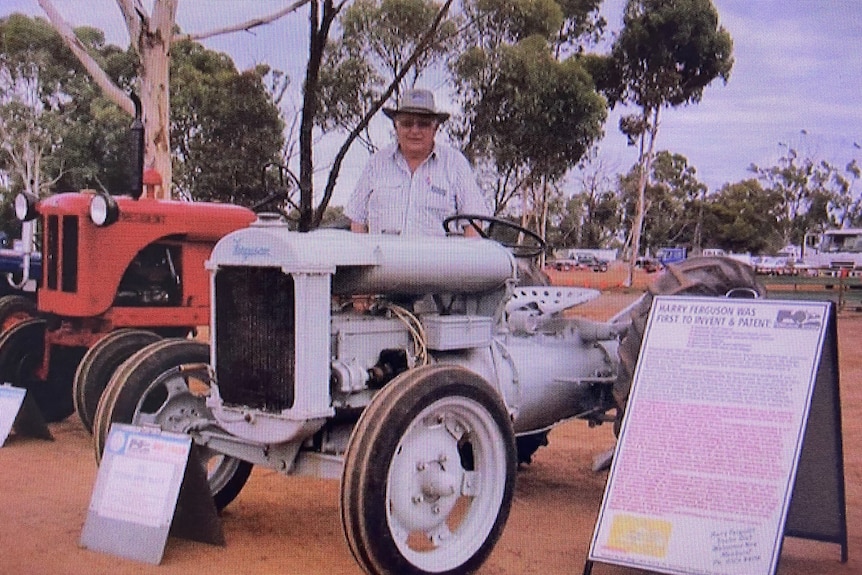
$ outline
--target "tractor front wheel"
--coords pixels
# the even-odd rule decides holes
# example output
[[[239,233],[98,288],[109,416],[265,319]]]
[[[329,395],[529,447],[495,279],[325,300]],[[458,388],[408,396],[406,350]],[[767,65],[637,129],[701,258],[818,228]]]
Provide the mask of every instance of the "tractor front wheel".
[[[511,508],[516,474],[515,438],[507,411],[497,393],[479,375],[461,367],[436,365],[418,368],[401,374],[378,393],[362,414],[352,434],[346,456],[341,489],[341,517],[347,541],[356,560],[370,573],[377,575],[393,573],[412,575],[471,573],[485,561],[500,536]]]
[[[203,422],[212,420],[212,416],[205,403],[211,384],[210,373],[206,364],[209,359],[209,345],[186,339],[168,339],[155,342],[134,353],[113,374],[99,402],[94,419],[94,435],[97,459],[101,457],[111,424],[115,422],[137,425],[150,425],[176,433],[188,433]],[[234,500],[247,481],[252,469],[252,464],[200,445],[199,452],[207,470],[208,480],[216,508],[221,510]]]
[[[36,302],[31,298],[25,296],[14,294],[4,296],[0,297],[0,335],[11,327],[22,321],[35,318],[37,314]]]

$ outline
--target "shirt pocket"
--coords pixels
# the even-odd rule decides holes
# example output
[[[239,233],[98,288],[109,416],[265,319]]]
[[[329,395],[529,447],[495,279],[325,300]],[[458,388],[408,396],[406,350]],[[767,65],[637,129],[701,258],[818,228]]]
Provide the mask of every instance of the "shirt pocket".
[[[403,218],[403,187],[399,185],[377,185],[372,191],[369,197],[368,210],[368,218],[369,230],[373,233],[401,233]]]
[[[428,188],[424,200],[424,206],[427,215],[434,220],[440,222],[447,217],[455,214],[456,210],[455,200],[447,186],[432,183]]]

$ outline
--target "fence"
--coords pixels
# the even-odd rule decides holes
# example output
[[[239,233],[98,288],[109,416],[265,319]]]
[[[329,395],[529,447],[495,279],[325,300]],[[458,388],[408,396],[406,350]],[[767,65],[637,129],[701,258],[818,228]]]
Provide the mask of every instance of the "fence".
[[[769,297],[779,299],[821,300],[834,302],[839,310],[862,311],[862,277],[822,277],[792,276],[786,275],[784,276],[766,276],[761,278],[767,290]]]

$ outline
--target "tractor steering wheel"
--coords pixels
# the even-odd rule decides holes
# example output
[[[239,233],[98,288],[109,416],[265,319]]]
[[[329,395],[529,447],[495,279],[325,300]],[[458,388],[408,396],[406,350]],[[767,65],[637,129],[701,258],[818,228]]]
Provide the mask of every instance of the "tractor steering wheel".
[[[544,252],[546,243],[538,234],[521,226],[500,218],[482,215],[460,214],[445,218],[443,226],[447,234],[454,234],[453,224],[466,224],[476,230],[481,237],[493,240],[510,249],[516,258],[533,258]],[[488,224],[486,228],[479,224]]]

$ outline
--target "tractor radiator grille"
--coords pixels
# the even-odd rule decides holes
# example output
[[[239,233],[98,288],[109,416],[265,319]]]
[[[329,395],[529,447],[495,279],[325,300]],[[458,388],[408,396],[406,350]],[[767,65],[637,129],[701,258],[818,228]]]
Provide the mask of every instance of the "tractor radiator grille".
[[[295,359],[295,338],[294,287],[293,278],[277,268],[224,267],[218,270],[215,281],[215,353],[217,378],[220,395],[227,405],[249,407],[277,413],[293,406],[294,399]]]
[[[45,239],[46,253],[43,259],[45,267],[46,288],[71,293],[77,292],[77,280],[79,239],[78,230],[78,217],[74,216],[58,217],[60,216],[52,215],[47,218],[45,229]]]

